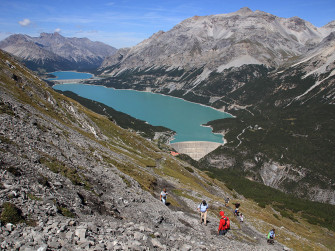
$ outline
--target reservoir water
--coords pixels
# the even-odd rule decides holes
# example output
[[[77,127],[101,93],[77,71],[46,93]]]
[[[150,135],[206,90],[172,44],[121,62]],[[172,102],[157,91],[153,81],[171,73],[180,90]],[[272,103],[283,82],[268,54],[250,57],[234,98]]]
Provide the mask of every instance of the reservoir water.
[[[58,72],[54,72],[48,73],[57,77],[55,78],[51,78],[47,80],[57,80],[74,79],[87,79],[92,77],[94,75],[87,73],[78,72],[64,71],[56,71]]]
[[[231,117],[231,115],[214,109],[210,107],[204,106],[186,101],[176,98],[148,92],[142,92],[130,90],[120,90],[99,86],[80,84],[64,84],[53,86],[54,89],[64,91],[71,91],[83,97],[97,101],[139,119],[146,121],[151,125],[164,126],[176,131],[175,139],[170,143],[189,141],[207,141],[223,143],[223,139],[221,134],[213,134],[211,128],[200,126],[212,120]]]

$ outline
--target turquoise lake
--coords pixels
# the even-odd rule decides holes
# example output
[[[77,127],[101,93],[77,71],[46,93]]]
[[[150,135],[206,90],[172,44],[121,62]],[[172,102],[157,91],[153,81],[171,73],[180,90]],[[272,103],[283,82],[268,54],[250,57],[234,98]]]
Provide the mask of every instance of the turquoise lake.
[[[54,72],[48,73],[56,76],[56,78],[51,78],[47,80],[56,80],[73,79],[87,79],[93,77],[93,75],[88,73],[75,72],[67,71],[61,71],[57,72]]]
[[[223,138],[221,134],[213,134],[211,128],[200,126],[212,120],[231,117],[231,115],[211,108],[172,97],[148,92],[142,92],[131,90],[119,90],[102,86],[98,86],[81,84],[62,84],[53,86],[54,89],[64,91],[71,91],[85,98],[91,99],[102,103],[115,109],[147,122],[152,125],[160,126],[164,126],[176,131],[175,139],[170,143],[189,141],[207,141],[223,143]]]

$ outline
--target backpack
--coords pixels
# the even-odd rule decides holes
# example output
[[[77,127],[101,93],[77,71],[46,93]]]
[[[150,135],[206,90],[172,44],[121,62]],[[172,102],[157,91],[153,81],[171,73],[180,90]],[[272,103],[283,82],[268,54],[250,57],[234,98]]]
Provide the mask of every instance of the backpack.
[[[225,230],[225,226],[227,225],[227,222],[225,218],[221,218],[220,221],[220,223],[219,228],[221,226],[221,221],[224,220],[225,220],[225,223],[222,227],[222,229],[218,228],[220,229],[219,230],[223,231],[221,230]]]
[[[225,225],[227,230],[231,229],[230,228],[230,222],[229,218],[225,216],[225,219],[224,217],[226,224]]]

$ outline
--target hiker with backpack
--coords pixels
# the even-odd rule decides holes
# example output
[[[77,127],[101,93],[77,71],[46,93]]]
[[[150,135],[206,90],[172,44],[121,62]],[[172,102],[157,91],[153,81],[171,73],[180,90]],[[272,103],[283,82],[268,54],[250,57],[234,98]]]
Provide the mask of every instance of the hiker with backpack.
[[[235,209],[234,214],[235,216],[239,216],[239,211],[240,203],[235,203],[234,206],[235,204]]]
[[[237,207],[234,212],[235,217],[236,216],[239,216],[239,209]]]
[[[273,229],[268,233],[267,238],[267,243],[270,244],[274,244],[275,234],[275,229]]]
[[[204,225],[207,225],[207,215],[208,205],[204,199],[201,204],[198,205],[198,210],[200,213],[200,223],[201,225],[203,220],[204,221]]]
[[[220,211],[220,215],[221,217],[218,229],[218,235],[225,235],[227,233],[230,228],[230,221],[228,217],[224,215],[224,212],[222,211]]]
[[[160,195],[160,201],[161,201],[166,205],[167,194],[169,193],[166,192],[166,188],[164,188]]]

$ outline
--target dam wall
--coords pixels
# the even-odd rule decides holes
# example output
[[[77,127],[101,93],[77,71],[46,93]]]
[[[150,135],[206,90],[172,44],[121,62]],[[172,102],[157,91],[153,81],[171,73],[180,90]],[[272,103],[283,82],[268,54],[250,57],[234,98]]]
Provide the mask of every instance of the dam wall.
[[[54,82],[56,84],[66,84],[75,83],[79,83],[85,79],[65,79],[61,80],[48,80]]]
[[[195,160],[199,160],[206,155],[221,145],[222,145],[222,143],[203,141],[189,141],[185,142],[178,142],[169,144],[177,151],[177,152],[189,155],[189,156]]]

